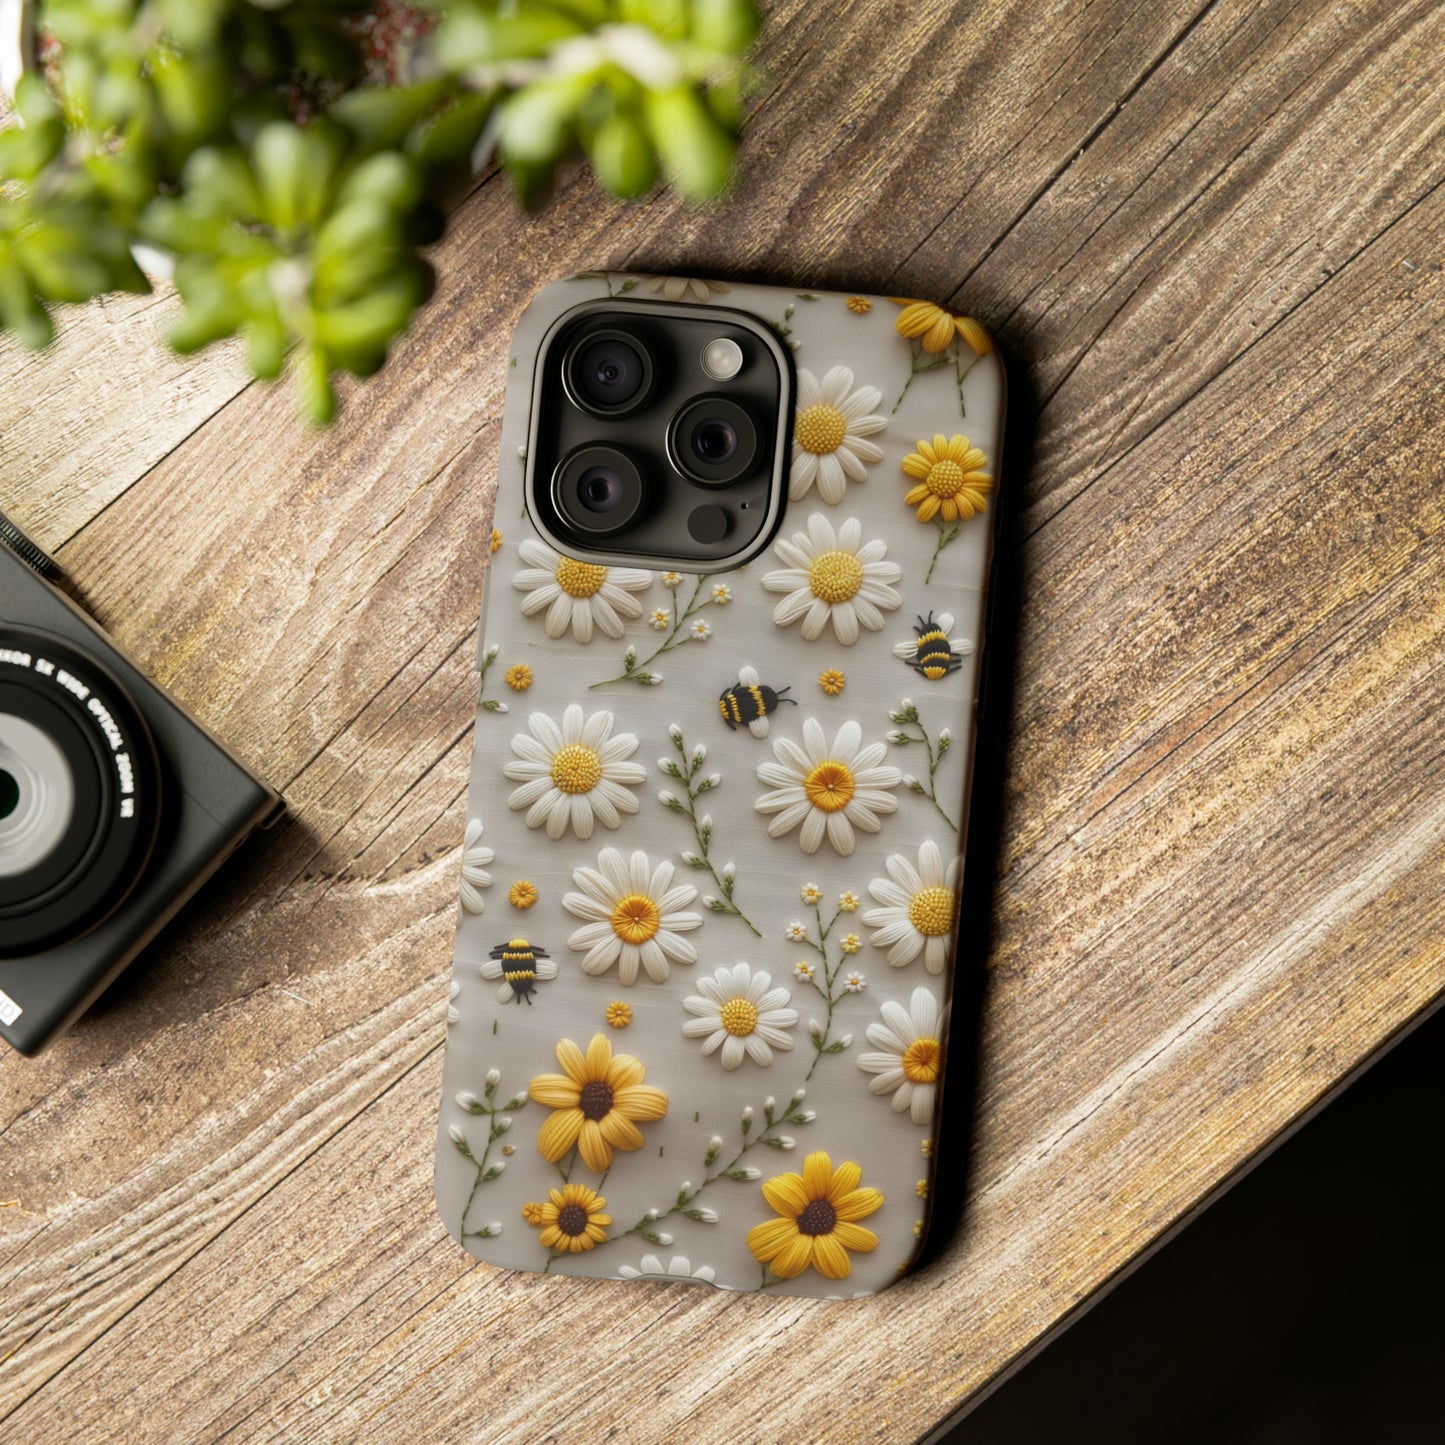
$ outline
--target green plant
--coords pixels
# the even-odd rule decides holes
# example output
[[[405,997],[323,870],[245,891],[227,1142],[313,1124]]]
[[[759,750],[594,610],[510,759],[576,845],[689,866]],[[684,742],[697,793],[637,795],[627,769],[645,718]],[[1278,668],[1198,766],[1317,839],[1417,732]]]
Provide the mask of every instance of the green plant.
[[[693,204],[713,199],[729,185],[751,72],[745,58],[761,23],[753,0],[465,0],[423,5],[345,0],[46,0],[38,6],[35,63],[16,88],[12,121],[0,135],[0,326],[35,348],[51,340],[53,304],[81,302],[109,290],[149,290],[133,251],[141,243],[169,253],[185,310],[171,343],[184,352],[239,333],[256,376],[276,377],[292,352],[305,414],[320,424],[335,413],[335,373],[372,374],[430,292],[434,273],[421,251],[443,231],[445,194],[491,147],[529,208],[545,202],[558,166],[580,150],[607,191],[626,199],[664,182]]]

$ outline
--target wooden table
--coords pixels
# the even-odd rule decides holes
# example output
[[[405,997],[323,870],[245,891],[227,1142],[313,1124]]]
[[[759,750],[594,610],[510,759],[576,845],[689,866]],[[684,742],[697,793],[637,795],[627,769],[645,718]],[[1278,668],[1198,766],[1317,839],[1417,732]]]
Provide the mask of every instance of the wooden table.
[[[158,348],[174,299],[114,299],[68,319],[65,338],[42,360],[0,350],[3,504],[62,558],[103,623],[291,802],[290,820],[240,861],[71,1035],[38,1061],[0,1060],[0,1439],[7,1441],[904,1441],[924,1434],[1080,1308],[1445,992],[1445,738],[1445,274],[1445,11],[1436,0],[1053,0],[846,4],[776,0],[764,57],[773,79],[745,139],[746,185],[717,214],[610,204],[579,174],[541,219],[523,219],[499,180],[480,184],[439,249],[441,290],[389,367],[320,435],[296,423],[288,391],[249,383],[231,350],[180,363]],[[953,298],[989,323],[1011,359],[1015,402],[1006,549],[1021,599],[1011,679],[994,677],[1010,719],[966,1220],[939,1262],[872,1301],[828,1305],[502,1274],[472,1261],[444,1233],[431,1204],[431,1157],[473,692],[472,657],[509,331],[528,294],[557,273],[599,265]]]

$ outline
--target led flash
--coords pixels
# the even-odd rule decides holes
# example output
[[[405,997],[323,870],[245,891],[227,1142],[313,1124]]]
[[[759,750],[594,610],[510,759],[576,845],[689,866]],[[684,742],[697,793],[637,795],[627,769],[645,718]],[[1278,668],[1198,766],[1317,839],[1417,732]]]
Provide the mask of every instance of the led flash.
[[[719,337],[708,343],[702,354],[702,366],[707,375],[715,380],[724,381],[734,378],[742,368],[744,358],[741,346],[731,338]]]

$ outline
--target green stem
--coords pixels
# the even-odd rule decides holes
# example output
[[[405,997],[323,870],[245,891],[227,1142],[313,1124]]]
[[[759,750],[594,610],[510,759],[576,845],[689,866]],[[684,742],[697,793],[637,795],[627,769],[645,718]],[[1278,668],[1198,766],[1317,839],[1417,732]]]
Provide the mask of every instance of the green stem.
[[[685,609],[679,612],[677,608],[677,588],[672,589],[674,621],[667,638],[652,654],[640,661],[634,660],[626,666],[622,674],[590,684],[589,690],[624,681],[633,681],[646,685],[651,683],[651,675],[647,668],[658,657],[691,640],[688,634],[678,635],[685,624],[712,601],[710,597],[703,597],[699,602],[699,595],[710,574],[699,574],[696,579],[694,589]]]
[[[891,415],[897,413],[914,379],[919,375],[939,368],[952,362],[956,365],[956,359],[945,353],[928,362],[920,364],[920,359],[923,354],[919,343],[913,342],[909,377],[893,406]]]
[[[925,578],[925,586],[929,583],[941,552],[948,545],[958,536],[961,529],[957,523],[944,525],[938,522],[939,539],[931,559]]]

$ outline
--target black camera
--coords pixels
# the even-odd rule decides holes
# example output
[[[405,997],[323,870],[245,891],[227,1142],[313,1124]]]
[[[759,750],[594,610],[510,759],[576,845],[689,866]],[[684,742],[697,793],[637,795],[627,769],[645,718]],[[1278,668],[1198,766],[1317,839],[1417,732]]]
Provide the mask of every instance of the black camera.
[[[279,796],[247,771],[123,655],[62,589],[64,575],[58,564],[0,512],[0,1036],[22,1053],[34,1053],[84,1011],[255,828],[271,824],[285,808]]]

